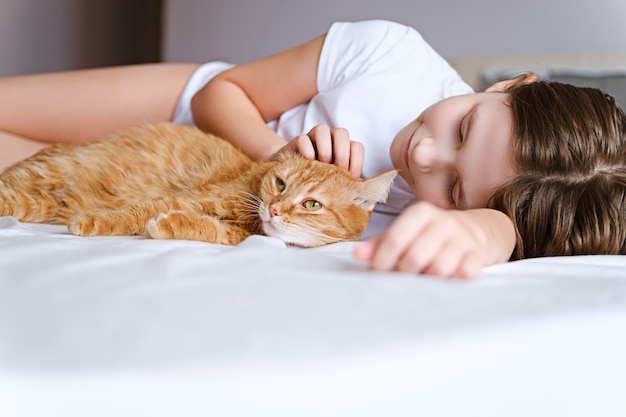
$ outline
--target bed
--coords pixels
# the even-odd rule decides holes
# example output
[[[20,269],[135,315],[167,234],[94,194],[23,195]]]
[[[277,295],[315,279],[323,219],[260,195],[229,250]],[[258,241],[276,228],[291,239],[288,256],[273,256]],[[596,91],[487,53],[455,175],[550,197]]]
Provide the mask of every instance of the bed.
[[[186,241],[160,241],[134,237],[105,237],[83,238],[69,235],[63,226],[24,224],[10,217],[0,217],[0,416],[117,416],[360,416],[535,416],[587,416],[622,417],[626,415],[626,256],[583,256],[530,259],[484,268],[476,279],[463,281],[397,273],[372,272],[352,257],[353,242],[311,249],[289,248],[276,239],[256,235],[233,247]]]
[[[167,416],[172,415],[267,416],[379,416],[383,415],[490,416],[626,416],[626,256],[590,256],[528,260],[485,268],[479,277],[468,282],[396,273],[372,273],[351,257],[353,242],[312,249],[291,248],[272,238],[253,236],[236,248],[195,242],[145,240],[138,237],[79,238],[68,234],[63,226],[25,224],[7,216],[0,220],[0,416]]]

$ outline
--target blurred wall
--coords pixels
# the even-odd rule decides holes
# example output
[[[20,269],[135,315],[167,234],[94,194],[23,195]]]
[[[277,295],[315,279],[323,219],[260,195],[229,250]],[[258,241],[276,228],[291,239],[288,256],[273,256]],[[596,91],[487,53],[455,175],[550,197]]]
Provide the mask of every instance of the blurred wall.
[[[617,53],[626,51],[626,0],[527,0],[523,2],[516,0],[389,0],[383,1],[363,0],[122,0],[0,0],[0,75],[5,75],[156,61],[202,61],[219,59],[237,63],[252,60],[292,46],[325,32],[332,21],[377,18],[394,20],[416,27],[445,58],[455,59],[467,56],[570,53]]]
[[[373,18],[390,19],[413,26],[446,58],[455,59],[467,56],[557,53],[581,53],[626,52],[626,0],[418,0],[222,0],[165,0],[163,58],[168,61],[202,61],[219,59],[238,63],[254,59],[300,43],[326,31],[331,22],[339,20],[357,20]]]
[[[0,0],[0,75],[9,75],[90,67],[155,61],[160,59],[160,33],[162,4],[160,0]]]

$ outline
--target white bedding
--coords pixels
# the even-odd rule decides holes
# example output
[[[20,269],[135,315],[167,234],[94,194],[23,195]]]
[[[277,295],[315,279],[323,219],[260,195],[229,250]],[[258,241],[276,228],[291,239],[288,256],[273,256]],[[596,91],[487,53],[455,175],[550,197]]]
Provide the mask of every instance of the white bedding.
[[[0,416],[290,416],[604,416],[626,416],[626,256],[599,256],[548,258],[522,261],[486,268],[477,279],[466,282],[395,273],[373,273],[351,257],[352,242],[314,249],[291,248],[272,238],[254,236],[235,248],[196,242],[146,240],[138,237],[80,238],[67,234],[64,227],[24,224],[6,216],[0,219]]]

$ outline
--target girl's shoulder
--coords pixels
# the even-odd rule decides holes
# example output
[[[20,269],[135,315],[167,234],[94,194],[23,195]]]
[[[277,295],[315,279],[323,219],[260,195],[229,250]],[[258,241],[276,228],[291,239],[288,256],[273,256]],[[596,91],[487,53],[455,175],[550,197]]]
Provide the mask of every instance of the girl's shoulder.
[[[331,25],[327,36],[328,42],[336,42],[345,44],[357,49],[362,48],[384,49],[386,47],[396,47],[400,44],[405,43],[421,43],[425,42],[419,33],[413,28],[396,22],[385,20],[363,20],[365,21],[345,22],[336,22]]]
[[[397,31],[402,32],[408,30],[415,30],[411,27],[394,21],[379,19],[369,19],[371,20],[351,21],[338,21],[333,23],[331,27],[338,26],[343,26],[352,28],[354,30],[358,30],[371,33],[382,31],[384,32],[391,31]]]
[[[459,77],[449,65],[424,39],[416,29],[396,22],[384,20],[366,20],[353,22],[336,22],[330,27],[321,52],[318,70],[318,90],[324,92],[367,74],[382,77],[383,73],[387,79],[397,79],[399,84],[407,82],[433,84],[438,88]]]
[[[334,87],[339,83],[362,75],[370,71],[381,72],[386,72],[390,66],[400,65],[398,61],[403,61],[403,57],[421,55],[413,61],[428,62],[424,57],[423,52],[431,53],[431,49],[415,29],[395,22],[383,20],[368,20],[353,22],[335,22],[329,29],[321,52],[318,71],[318,88],[322,91]]]

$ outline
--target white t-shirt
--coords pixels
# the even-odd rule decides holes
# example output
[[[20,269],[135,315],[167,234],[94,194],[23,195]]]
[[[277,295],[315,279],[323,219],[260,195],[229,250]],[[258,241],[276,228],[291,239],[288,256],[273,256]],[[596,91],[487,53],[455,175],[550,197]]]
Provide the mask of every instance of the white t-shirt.
[[[348,130],[352,139],[363,143],[366,152],[362,177],[370,178],[393,168],[389,155],[389,147],[396,134],[430,105],[447,97],[474,92],[440,55],[436,53],[414,29],[394,22],[373,20],[350,23],[342,22],[331,25],[321,52],[317,78],[318,94],[309,102],[286,111],[278,119],[267,124],[288,141],[322,123],[334,127],[342,127]],[[387,202],[376,205],[368,231],[366,235],[382,231],[394,217],[415,200],[407,184],[398,176],[393,185]],[[180,100],[173,121],[179,123],[192,124],[189,102],[194,94],[215,75],[232,65],[214,61],[203,66],[193,75]]]

